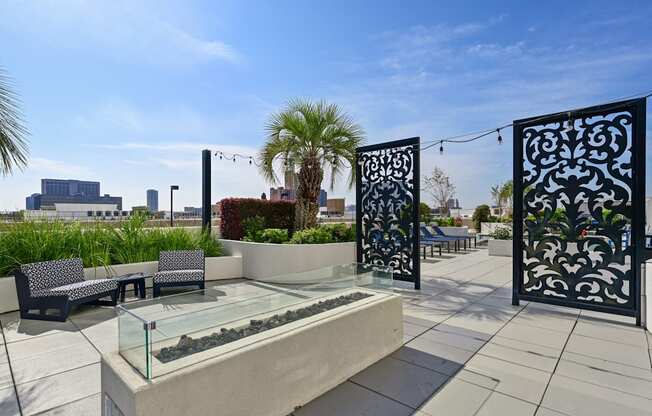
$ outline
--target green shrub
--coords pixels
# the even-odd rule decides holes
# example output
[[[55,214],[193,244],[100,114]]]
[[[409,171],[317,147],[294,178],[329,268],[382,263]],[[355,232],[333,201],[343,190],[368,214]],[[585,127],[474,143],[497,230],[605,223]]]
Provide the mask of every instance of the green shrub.
[[[251,198],[227,198],[220,201],[221,211],[221,215],[220,230],[222,238],[236,240],[241,240],[246,234],[244,227],[244,220],[253,217],[258,216],[262,217],[264,221],[261,229],[270,228],[289,229],[291,234],[294,225],[295,209],[295,202],[285,201],[273,201]]]
[[[288,229],[268,228],[270,229],[266,229],[261,233],[259,242],[272,243],[277,243],[279,244],[288,242],[289,240]]]
[[[84,228],[78,223],[29,221],[14,224],[4,232],[0,232],[0,276],[6,276],[21,264],[44,261],[77,257],[81,258],[85,267],[104,267],[108,265],[158,260],[159,251],[171,250],[203,249],[206,256],[220,256],[222,252],[221,245],[208,233],[194,233],[180,228],[170,229],[144,229],[144,217],[134,216],[124,223],[121,228],[115,229],[105,224],[97,223]]]
[[[498,226],[491,235],[492,238],[499,240],[511,240],[512,238],[512,231],[511,227],[502,226]]]
[[[481,226],[480,224],[483,222],[488,222],[490,215],[490,207],[485,204],[477,206],[472,217],[473,224],[475,229],[479,231]]]
[[[433,218],[432,211],[430,207],[425,203],[421,202],[419,206],[419,210],[420,222],[423,222],[427,225],[431,223]]]
[[[333,241],[336,242],[350,242],[355,241],[355,229],[353,226],[349,226],[345,224],[325,224],[318,227],[325,230],[330,233]]]
[[[264,222],[264,218],[260,216],[256,215],[256,216],[245,218],[242,222],[242,228],[244,231],[244,235],[243,240],[245,241],[260,242],[262,233],[265,229]]]
[[[292,237],[290,241],[291,244],[319,244],[330,243],[334,242],[331,232],[323,227],[317,227],[315,228],[307,229],[300,231],[295,232]]]

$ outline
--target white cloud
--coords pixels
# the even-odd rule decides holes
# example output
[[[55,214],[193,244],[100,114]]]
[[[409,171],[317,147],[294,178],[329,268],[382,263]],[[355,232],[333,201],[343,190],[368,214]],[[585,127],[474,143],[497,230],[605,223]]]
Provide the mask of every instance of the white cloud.
[[[91,1],[53,1],[25,2],[11,1],[0,3],[0,13],[3,17],[3,26],[4,30],[31,36],[48,47],[55,47],[65,49],[103,49],[105,56],[112,56],[117,59],[177,66],[190,64],[202,61],[217,60],[233,63],[241,61],[242,57],[232,46],[221,40],[203,38],[182,27],[183,22],[174,22],[174,10],[168,10],[165,19],[162,12],[172,6],[160,2],[150,3],[121,0],[109,2]]]
[[[76,165],[66,162],[55,160],[39,157],[32,157],[28,163],[28,168],[30,172],[44,175],[67,176],[71,177],[78,176],[90,176],[90,171],[87,167]]]

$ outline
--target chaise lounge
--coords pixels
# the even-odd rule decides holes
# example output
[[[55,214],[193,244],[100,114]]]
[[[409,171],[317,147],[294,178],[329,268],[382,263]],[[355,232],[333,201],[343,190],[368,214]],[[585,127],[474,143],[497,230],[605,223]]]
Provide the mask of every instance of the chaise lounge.
[[[69,259],[49,261],[26,264],[14,271],[20,314],[21,319],[32,319],[62,322],[66,320],[72,307],[76,305],[87,303],[99,305],[116,306],[118,283],[111,279],[105,279],[85,280],[82,261],[78,258]],[[58,314],[49,314],[48,310],[56,309]],[[110,296],[110,301],[101,299]],[[30,312],[35,310],[39,312]]]
[[[179,250],[177,251],[161,251],[159,254],[158,272],[153,275],[153,296],[158,298],[162,287],[198,286],[200,290],[205,288],[205,262],[203,250]]]

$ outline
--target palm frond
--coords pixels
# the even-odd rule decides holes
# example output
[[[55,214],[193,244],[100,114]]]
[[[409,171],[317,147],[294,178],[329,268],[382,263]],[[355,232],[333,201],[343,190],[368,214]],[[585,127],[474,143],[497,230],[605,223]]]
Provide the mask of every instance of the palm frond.
[[[20,100],[16,94],[12,89],[13,85],[11,80],[3,69],[0,67],[0,171],[4,177],[12,172],[16,168],[22,169],[26,165],[28,150],[26,137],[28,133],[23,121],[20,109]]]

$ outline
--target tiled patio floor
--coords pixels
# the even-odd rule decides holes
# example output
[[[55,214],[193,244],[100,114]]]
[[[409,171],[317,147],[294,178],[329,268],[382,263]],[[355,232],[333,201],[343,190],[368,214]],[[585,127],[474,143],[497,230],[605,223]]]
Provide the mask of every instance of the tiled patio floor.
[[[486,250],[480,249],[468,254],[444,256],[444,260],[422,264],[423,291],[419,294],[409,291],[404,292],[404,320],[405,344],[403,348],[293,413],[297,416],[367,415],[372,416],[417,415],[421,416],[490,415],[547,416],[570,415],[652,415],[652,335],[633,325],[630,319],[532,303],[511,307],[511,258],[488,257]],[[117,349],[117,325],[112,309],[87,308],[75,313],[67,323],[20,322],[16,313],[0,315],[5,345],[0,351],[0,415],[100,415],[100,353]],[[226,290],[238,282],[227,282],[222,288]]]

